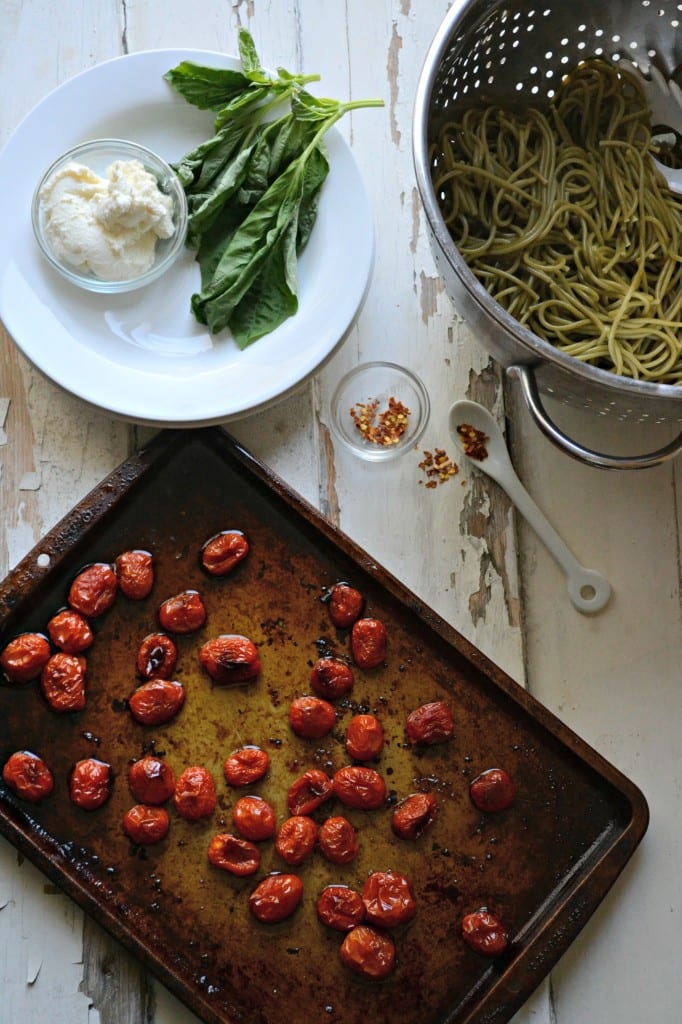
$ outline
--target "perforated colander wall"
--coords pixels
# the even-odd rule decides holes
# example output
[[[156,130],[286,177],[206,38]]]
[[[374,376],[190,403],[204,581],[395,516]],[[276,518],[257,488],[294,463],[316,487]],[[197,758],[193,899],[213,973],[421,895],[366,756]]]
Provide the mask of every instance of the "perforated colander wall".
[[[601,3],[585,3],[580,0],[557,0],[551,3],[480,3],[472,5],[441,64],[432,98],[434,115],[438,118],[453,106],[491,103],[544,105],[553,95],[563,72],[585,57],[600,56],[617,63],[623,59],[636,64],[645,73],[652,62],[668,77],[674,77],[682,58],[678,29],[682,24],[682,3],[668,0],[605,0]]]

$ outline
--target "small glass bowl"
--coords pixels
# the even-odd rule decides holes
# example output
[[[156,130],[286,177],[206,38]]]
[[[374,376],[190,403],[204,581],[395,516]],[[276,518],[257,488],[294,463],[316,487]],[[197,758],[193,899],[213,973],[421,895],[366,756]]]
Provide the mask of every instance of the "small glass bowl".
[[[187,227],[187,200],[180,181],[168,163],[152,151],[143,146],[127,141],[115,139],[98,139],[83,143],[69,150],[52,163],[43,175],[34,193],[31,210],[33,230],[39,246],[45,258],[63,277],[79,287],[94,292],[113,294],[127,292],[147,285],[164,274],[183,250]],[[172,198],[175,232],[169,239],[157,239],[154,264],[144,273],[126,280],[107,280],[81,270],[59,259],[52,250],[44,232],[44,211],[40,196],[43,185],[54,173],[70,162],[81,163],[103,177],[111,164],[117,160],[139,160],[157,180],[160,191]]]
[[[384,461],[394,458],[415,446],[423,434],[430,414],[430,404],[427,392],[421,380],[414,373],[392,362],[377,361],[358,365],[341,379],[332,396],[330,403],[330,421],[335,435],[350,451],[368,461]],[[381,414],[388,409],[390,399],[394,399],[409,409],[407,427],[395,443],[383,444],[367,439],[354,421],[351,410],[361,413],[360,405],[367,406],[376,403],[375,424]]]

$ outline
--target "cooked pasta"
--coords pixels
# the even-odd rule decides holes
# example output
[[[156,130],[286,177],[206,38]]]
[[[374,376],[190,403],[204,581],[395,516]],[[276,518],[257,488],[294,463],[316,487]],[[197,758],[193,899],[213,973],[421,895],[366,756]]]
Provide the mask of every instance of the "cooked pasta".
[[[464,260],[489,292],[510,314],[538,336],[578,359],[634,379],[682,385],[682,198],[671,192],[652,159],[653,147],[650,114],[643,92],[636,78],[597,58],[583,62],[567,75],[546,112],[534,108],[522,113],[496,107],[466,110],[458,121],[443,124],[431,149],[432,180],[446,224]]]

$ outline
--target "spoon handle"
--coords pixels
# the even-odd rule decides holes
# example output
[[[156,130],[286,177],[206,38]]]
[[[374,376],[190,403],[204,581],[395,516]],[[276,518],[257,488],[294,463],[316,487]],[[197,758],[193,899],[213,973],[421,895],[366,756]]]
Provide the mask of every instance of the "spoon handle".
[[[524,487],[510,464],[507,468],[505,474],[498,476],[498,481],[508,494],[518,510],[524,517],[545,545],[567,577],[567,587],[570,600],[579,611],[586,613],[593,613],[602,609],[607,603],[611,595],[611,586],[604,576],[596,570],[586,568],[580,564]]]

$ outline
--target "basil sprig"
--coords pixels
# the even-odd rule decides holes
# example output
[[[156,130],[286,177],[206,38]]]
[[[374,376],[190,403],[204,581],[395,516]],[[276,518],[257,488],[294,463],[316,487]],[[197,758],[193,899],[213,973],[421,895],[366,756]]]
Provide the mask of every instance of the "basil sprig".
[[[173,164],[188,198],[187,245],[196,251],[201,273],[201,291],[190,298],[193,315],[214,334],[228,327],[241,350],[273,330],[297,311],[297,262],[315,223],[321,189],[330,169],[323,136],[348,110],[383,105],[381,100],[340,101],[312,96],[304,87],[320,76],[292,74],[281,67],[271,76],[261,66],[252,37],[244,28],[239,33],[240,71],[205,67],[185,60],[163,76],[190,104],[215,113],[214,135]]]

